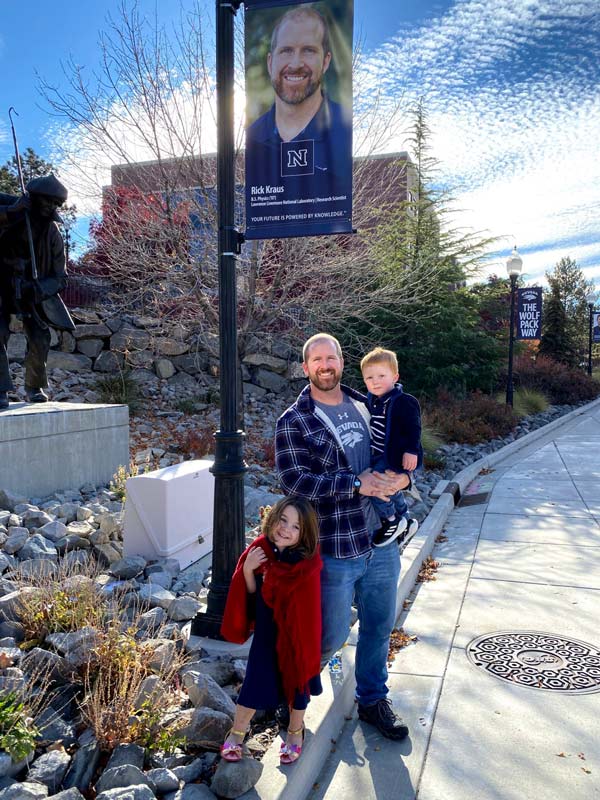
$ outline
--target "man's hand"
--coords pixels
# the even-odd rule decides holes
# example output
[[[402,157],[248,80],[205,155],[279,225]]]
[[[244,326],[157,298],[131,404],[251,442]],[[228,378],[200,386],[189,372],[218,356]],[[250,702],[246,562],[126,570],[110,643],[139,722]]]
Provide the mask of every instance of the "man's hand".
[[[387,502],[394,493],[399,490],[395,488],[398,482],[398,478],[402,477],[406,478],[408,476],[400,476],[389,471],[385,473],[373,472],[369,469],[361,473],[358,477],[361,481],[360,494],[371,497],[377,497]]]
[[[386,476],[392,481],[394,486],[393,493],[400,491],[406,488],[410,485],[410,478],[407,474],[403,473],[397,473],[390,470],[386,470]]]
[[[418,460],[417,455],[409,453],[404,453],[402,461],[402,468],[410,472],[414,471],[416,469]]]

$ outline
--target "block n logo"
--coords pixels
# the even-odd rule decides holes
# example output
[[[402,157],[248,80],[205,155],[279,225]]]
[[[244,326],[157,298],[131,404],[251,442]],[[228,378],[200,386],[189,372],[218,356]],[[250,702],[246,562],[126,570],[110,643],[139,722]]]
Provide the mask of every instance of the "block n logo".
[[[314,140],[281,142],[281,177],[287,177],[314,174]]]

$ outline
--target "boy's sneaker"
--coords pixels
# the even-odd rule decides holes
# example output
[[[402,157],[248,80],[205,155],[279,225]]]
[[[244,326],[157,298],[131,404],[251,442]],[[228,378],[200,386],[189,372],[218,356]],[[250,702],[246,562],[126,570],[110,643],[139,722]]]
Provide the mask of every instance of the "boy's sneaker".
[[[373,547],[384,547],[395,541],[398,537],[404,533],[407,528],[407,520],[403,517],[398,517],[391,521],[383,519],[382,526],[375,534],[373,538]]]
[[[419,523],[417,519],[413,518],[407,518],[407,526],[405,530],[401,536],[398,540],[399,547],[402,549],[407,545],[417,532],[419,528]]]

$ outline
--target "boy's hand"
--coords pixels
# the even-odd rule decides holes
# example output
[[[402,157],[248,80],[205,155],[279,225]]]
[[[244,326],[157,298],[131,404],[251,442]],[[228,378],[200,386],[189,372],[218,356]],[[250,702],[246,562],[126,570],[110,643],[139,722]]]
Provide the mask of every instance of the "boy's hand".
[[[412,454],[408,453],[404,453],[402,461],[402,467],[408,471],[411,472],[416,469],[418,460],[417,455]]]
[[[366,496],[377,497],[387,502],[391,496],[409,484],[408,476],[402,474],[398,474],[388,470],[384,473],[374,472],[370,470],[366,470],[358,476],[361,481],[361,487],[359,493]]]

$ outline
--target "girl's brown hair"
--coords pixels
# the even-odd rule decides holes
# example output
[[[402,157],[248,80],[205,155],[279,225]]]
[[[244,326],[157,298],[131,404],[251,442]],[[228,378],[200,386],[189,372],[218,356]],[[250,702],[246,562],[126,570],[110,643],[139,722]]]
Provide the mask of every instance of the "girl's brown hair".
[[[304,558],[310,558],[316,554],[318,547],[318,537],[319,529],[317,515],[312,505],[302,497],[292,496],[283,498],[276,503],[265,516],[262,523],[262,532],[269,541],[273,542],[273,533],[285,509],[290,506],[296,509],[299,517],[300,527],[300,533],[298,542],[293,549],[301,551]]]

